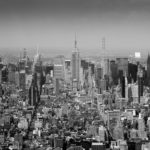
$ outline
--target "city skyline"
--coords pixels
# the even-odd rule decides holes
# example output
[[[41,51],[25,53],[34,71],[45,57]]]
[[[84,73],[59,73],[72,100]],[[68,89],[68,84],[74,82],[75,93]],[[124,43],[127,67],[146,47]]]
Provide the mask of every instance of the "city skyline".
[[[85,51],[91,53],[92,50],[99,51],[102,47],[102,38],[105,37],[106,41],[106,48],[112,53],[125,53],[129,54],[130,52],[139,51],[143,52],[148,54],[148,51],[150,47],[150,32],[149,28],[150,24],[150,0],[116,0],[112,1],[108,0],[62,0],[64,1],[56,0],[30,0],[32,1],[24,0],[12,0],[1,0],[0,3],[0,46],[1,48],[30,47],[36,47],[37,43],[41,47],[45,47],[51,49],[56,49],[61,52],[66,51],[72,51],[74,46],[74,37],[75,31],[77,35],[78,46],[81,51]]]

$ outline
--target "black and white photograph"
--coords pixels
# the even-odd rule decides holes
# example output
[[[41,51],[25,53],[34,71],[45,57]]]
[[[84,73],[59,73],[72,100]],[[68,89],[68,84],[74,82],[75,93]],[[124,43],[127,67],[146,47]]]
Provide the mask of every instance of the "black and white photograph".
[[[150,0],[0,0],[0,150],[150,150]]]

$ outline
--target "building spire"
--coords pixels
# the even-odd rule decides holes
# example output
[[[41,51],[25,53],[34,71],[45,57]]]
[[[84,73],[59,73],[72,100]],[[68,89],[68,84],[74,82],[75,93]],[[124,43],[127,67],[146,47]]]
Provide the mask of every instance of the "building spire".
[[[36,46],[37,54],[39,54],[39,45]]]
[[[74,44],[76,50],[77,48],[77,43],[76,36],[76,32],[75,35],[75,44],[74,42],[75,46]]]

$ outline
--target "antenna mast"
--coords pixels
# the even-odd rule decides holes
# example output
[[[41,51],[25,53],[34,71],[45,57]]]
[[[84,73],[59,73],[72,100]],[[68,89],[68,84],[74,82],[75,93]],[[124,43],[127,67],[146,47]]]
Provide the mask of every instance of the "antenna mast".
[[[106,56],[106,50],[105,41],[105,37],[103,37],[102,40],[102,54],[105,59]]]

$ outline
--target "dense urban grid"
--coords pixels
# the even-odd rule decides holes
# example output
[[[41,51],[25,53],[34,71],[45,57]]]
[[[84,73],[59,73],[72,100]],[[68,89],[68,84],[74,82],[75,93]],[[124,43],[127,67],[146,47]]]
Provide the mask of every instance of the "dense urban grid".
[[[73,49],[70,59],[64,57],[66,56],[59,55],[48,61],[43,61],[42,55],[38,51],[34,58],[29,57],[26,49],[23,50],[19,59],[15,62],[4,63],[3,59],[0,60],[0,149],[5,150],[9,149],[26,150],[50,150],[54,149],[61,150],[108,150],[112,149],[119,150],[150,150],[150,84],[150,55],[145,61],[141,61],[139,52],[135,52],[135,57],[131,57],[109,58],[106,54],[98,59],[88,58],[81,58],[79,50],[75,39],[74,51]],[[103,44],[103,49],[105,52],[105,47]]]

